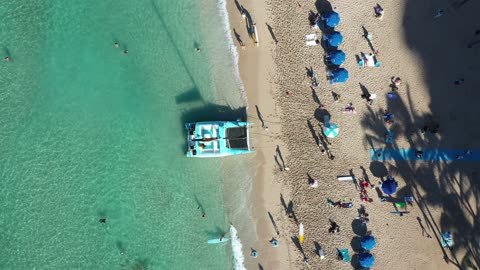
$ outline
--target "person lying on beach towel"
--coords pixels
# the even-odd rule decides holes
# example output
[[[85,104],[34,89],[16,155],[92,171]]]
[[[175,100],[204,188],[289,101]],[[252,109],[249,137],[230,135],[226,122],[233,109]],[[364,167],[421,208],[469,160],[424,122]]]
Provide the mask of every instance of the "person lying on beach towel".
[[[354,108],[352,103],[349,104],[349,105],[344,108],[343,113],[354,114],[358,113],[356,112],[355,107]]]
[[[377,66],[375,64],[374,54],[372,53],[368,54],[363,54],[363,67],[373,67]]]
[[[383,19],[384,11],[384,10],[378,3],[376,7],[374,7],[375,15],[375,17],[381,20]]]

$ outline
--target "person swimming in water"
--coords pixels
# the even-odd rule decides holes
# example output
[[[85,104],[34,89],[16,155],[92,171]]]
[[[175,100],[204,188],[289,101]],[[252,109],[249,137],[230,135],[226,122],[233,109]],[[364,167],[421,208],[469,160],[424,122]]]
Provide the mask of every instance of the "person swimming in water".
[[[107,223],[107,219],[105,218],[101,218],[100,217],[99,222],[104,224]]]

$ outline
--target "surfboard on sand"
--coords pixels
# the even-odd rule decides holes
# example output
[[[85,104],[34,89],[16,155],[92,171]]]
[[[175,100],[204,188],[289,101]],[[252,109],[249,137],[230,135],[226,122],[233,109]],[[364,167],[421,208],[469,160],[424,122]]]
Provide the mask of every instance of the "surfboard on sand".
[[[207,243],[210,244],[216,244],[226,242],[230,240],[229,238],[225,237],[220,241],[220,238],[212,239],[208,240]]]
[[[299,242],[302,243],[304,242],[304,228],[302,223],[300,223],[299,228]]]

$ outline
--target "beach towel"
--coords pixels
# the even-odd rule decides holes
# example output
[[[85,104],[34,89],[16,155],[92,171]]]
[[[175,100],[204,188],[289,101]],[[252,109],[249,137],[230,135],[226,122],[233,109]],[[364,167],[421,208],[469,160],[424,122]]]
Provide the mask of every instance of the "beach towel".
[[[374,57],[369,55],[365,55],[366,65],[368,67],[375,67],[375,62]]]
[[[316,34],[309,34],[305,36],[306,40],[313,40],[317,39],[317,38]]]
[[[341,259],[345,262],[350,262],[351,258],[349,254],[349,253],[348,249],[336,249],[338,250],[338,254]]]
[[[306,46],[314,46],[318,45],[316,41],[317,40],[307,40],[306,42]]]

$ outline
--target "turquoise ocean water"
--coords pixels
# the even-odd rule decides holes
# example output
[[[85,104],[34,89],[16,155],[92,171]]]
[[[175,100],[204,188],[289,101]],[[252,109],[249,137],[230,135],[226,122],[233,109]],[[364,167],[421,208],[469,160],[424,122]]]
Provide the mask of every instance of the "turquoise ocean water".
[[[231,217],[224,205],[234,205],[233,200],[246,201],[237,188],[248,189],[249,175],[244,174],[250,160],[234,157],[225,161],[217,159],[188,159],[184,157],[185,143],[184,121],[199,120],[220,111],[233,116],[228,108],[240,108],[246,104],[236,75],[230,45],[224,42],[226,34],[221,0],[203,1],[177,0],[132,1],[122,0],[70,0],[26,1],[4,0],[0,5],[0,56],[10,55],[13,61],[0,63],[0,169],[1,174],[0,199],[0,269],[164,269],[232,269],[231,248],[226,245],[206,246],[207,239],[217,237],[228,228]],[[237,192],[225,201],[224,177],[231,175],[235,178]],[[199,204],[205,209],[207,217],[202,219]],[[100,217],[107,217],[107,224],[99,224]],[[195,52],[194,47],[201,47],[201,53]],[[120,43],[120,48],[113,47],[116,41]]]

